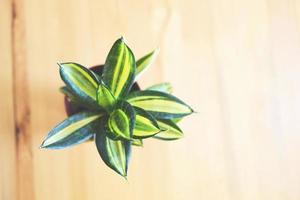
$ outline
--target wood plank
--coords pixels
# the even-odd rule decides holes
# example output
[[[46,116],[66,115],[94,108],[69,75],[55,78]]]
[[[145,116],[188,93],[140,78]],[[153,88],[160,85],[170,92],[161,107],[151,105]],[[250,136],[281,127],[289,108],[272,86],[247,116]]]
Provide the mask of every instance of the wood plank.
[[[17,192],[15,177],[16,179],[15,172],[16,168],[15,163],[15,136],[14,131],[13,98],[13,94],[12,63],[12,48],[11,44],[12,38],[12,8],[10,0],[1,0],[0,3],[1,4],[0,9],[1,16],[0,19],[0,51],[1,49],[0,58],[1,67],[0,80],[0,94],[1,98],[0,103],[0,159],[1,157],[0,166],[0,200],[15,199]]]
[[[33,157],[31,141],[32,134],[31,129],[31,112],[29,94],[27,57],[26,34],[26,22],[24,12],[24,2],[22,1],[12,1],[13,22],[12,23],[12,42],[13,64],[12,62],[13,70],[13,84],[14,106],[14,120],[16,143],[16,162],[17,168],[16,172],[17,180],[17,199],[35,199],[33,177]]]
[[[168,200],[197,199],[212,199],[243,200],[262,199],[295,200],[300,198],[300,160],[297,153],[300,149],[299,124],[299,63],[300,45],[299,41],[300,3],[293,1],[277,0],[271,1],[251,0],[233,1],[235,0],[164,1],[154,0],[142,2],[134,0],[127,1],[91,0],[41,1],[16,1],[17,14],[14,39],[14,63],[9,53],[0,55],[8,66],[22,66],[15,76],[15,98],[25,96],[25,103],[19,98],[15,102],[17,125],[22,128],[16,143],[19,157],[22,149],[22,160],[17,156],[18,171],[25,167],[32,169],[23,181],[19,177],[19,196],[23,196],[27,199],[100,199],[164,199]],[[93,144],[87,144],[61,151],[40,150],[38,147],[48,131],[65,117],[62,95],[56,90],[62,83],[58,74],[57,61],[74,61],[90,66],[102,63],[112,43],[122,34],[138,57],[160,45],[160,54],[156,63],[143,77],[141,84],[144,87],[160,81],[169,81],[175,86],[175,94],[193,106],[199,113],[180,123],[187,134],[184,139],[168,143],[155,140],[146,140],[144,148],[135,148],[127,183],[103,164]],[[6,134],[0,136],[6,138],[5,147],[9,147],[13,153],[14,137],[10,111],[12,110],[11,77],[7,76],[13,72],[9,68],[1,75],[0,94],[9,94],[1,108],[5,110],[6,115],[1,115],[1,128]],[[0,144],[0,154],[10,161],[4,165],[5,173],[0,173],[10,185],[3,186],[2,176],[0,183],[0,197],[11,197],[16,189],[16,183],[9,179],[14,169],[14,157]],[[9,27],[11,6],[8,2],[3,9],[5,18],[1,18],[1,27]],[[12,48],[4,38],[12,39],[8,29],[0,39],[1,48]],[[20,82],[25,83],[25,91],[21,86]]]
[[[116,198],[131,198],[133,188],[137,189],[136,196],[145,195],[150,199],[156,198],[159,193],[162,197],[161,187],[155,184],[156,180],[164,176],[164,171],[155,171],[144,186],[150,188],[146,192],[141,184],[143,177],[134,175],[135,173],[142,174],[144,170],[151,169],[151,162],[163,162],[155,167],[167,167],[166,148],[163,144],[153,144],[153,148],[145,149],[144,153],[136,154],[140,161],[134,161],[130,172],[137,181],[133,181],[128,184],[104,165],[93,144],[80,146],[64,151],[53,151],[41,150],[37,148],[46,134],[51,128],[65,117],[62,98],[57,89],[62,83],[58,75],[57,61],[68,61],[72,60],[87,65],[93,65],[103,63],[110,47],[116,38],[123,34],[132,48],[141,56],[157,46],[149,33],[149,42],[139,45],[145,38],[140,38],[138,42],[132,38],[133,31],[127,31],[116,21],[116,30],[106,29],[109,25],[104,16],[112,13],[116,3],[92,1],[90,5],[80,1],[73,3],[54,1],[44,1],[37,4],[36,1],[28,1],[25,7],[26,19],[26,30],[31,33],[26,35],[27,47],[30,51],[27,58],[29,70],[33,72],[29,74],[30,86],[30,94],[32,125],[35,134],[33,138],[33,151],[35,162],[35,192],[37,199],[94,199],[96,194],[100,192],[103,199]],[[149,71],[152,75],[159,74],[160,66]],[[119,188],[112,198],[111,185]],[[152,79],[154,83],[160,76],[154,76],[147,81]],[[115,13],[113,17],[118,21],[119,16]],[[146,169],[137,171],[133,168]],[[97,9],[103,10],[103,13],[97,11]],[[153,190],[158,191],[153,194]]]

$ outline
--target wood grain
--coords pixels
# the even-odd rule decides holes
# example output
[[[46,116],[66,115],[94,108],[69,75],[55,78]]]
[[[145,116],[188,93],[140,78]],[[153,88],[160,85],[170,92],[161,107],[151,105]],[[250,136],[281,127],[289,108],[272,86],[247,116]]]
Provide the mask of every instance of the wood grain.
[[[15,174],[16,167],[15,162],[15,141],[14,126],[13,93],[12,86],[13,82],[12,73],[12,47],[11,43],[12,37],[12,12],[11,14],[12,6],[10,0],[1,0],[0,3],[1,4],[0,9],[1,16],[0,19],[0,52],[1,50],[0,57],[1,68],[0,79],[0,94],[1,98],[0,103],[0,168],[0,200],[15,199],[17,194]]]
[[[4,63],[0,77],[1,110],[0,115],[0,199],[56,199],[73,200],[112,199],[151,200],[155,199],[178,200],[218,199],[237,200],[300,200],[300,126],[299,121],[300,105],[299,80],[300,70],[300,1],[288,0],[194,0],[152,1],[64,0],[39,1],[35,0],[16,1],[1,0],[0,13],[0,37],[0,61]],[[39,146],[48,131],[65,117],[62,95],[57,90],[61,86],[56,61],[74,61],[89,66],[103,63],[111,45],[121,34],[138,57],[159,46],[160,54],[153,67],[142,78],[141,85],[145,87],[160,81],[169,81],[174,85],[175,94],[193,106],[199,113],[183,121],[181,125],[185,131],[185,138],[174,142],[147,140],[144,148],[134,148],[128,183],[106,167],[99,157],[95,147],[92,143],[61,151],[40,150]],[[13,6],[20,14],[14,19]],[[14,123],[21,129],[14,130]],[[23,174],[26,178],[20,178],[20,170]]]
[[[26,38],[26,21],[24,11],[24,2],[22,0],[18,1],[12,1],[12,46],[13,61],[12,65],[13,73],[14,115],[15,136],[16,142],[16,162],[17,170],[16,168],[17,190],[17,199],[30,199],[34,200],[34,183],[33,170],[34,172],[32,146],[31,140],[32,136],[31,129],[31,110],[29,100],[29,94],[27,56],[26,40],[23,39]]]

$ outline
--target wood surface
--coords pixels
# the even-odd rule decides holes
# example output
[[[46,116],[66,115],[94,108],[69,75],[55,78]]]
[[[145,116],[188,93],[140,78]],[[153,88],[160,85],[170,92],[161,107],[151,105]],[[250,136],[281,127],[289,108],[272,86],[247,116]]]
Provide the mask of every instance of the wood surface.
[[[10,2],[1,0],[0,3],[0,11],[1,15],[0,20],[0,61],[1,65],[0,82],[0,94],[1,98],[0,103],[0,148],[0,200],[12,199],[16,198],[16,153],[16,144],[15,140],[16,136],[14,126],[13,92],[13,85],[12,70],[13,66],[12,45],[12,32],[11,28],[12,20],[12,14],[11,12],[12,6]]]
[[[111,200],[188,200],[208,199],[217,200],[300,200],[300,92],[300,0],[180,0],[120,1],[98,0],[0,0],[0,151],[0,200],[92,200],[96,199]],[[193,106],[199,112],[180,123],[186,135],[179,141],[165,142],[152,139],[145,141],[144,148],[134,148],[128,182],[123,179],[104,165],[97,152],[95,145],[91,143],[60,151],[40,150],[39,146],[49,130],[65,117],[63,97],[57,90],[62,85],[55,62],[73,61],[89,66],[103,63],[111,45],[122,34],[138,58],[156,47],[160,47],[160,54],[153,67],[144,74],[140,84],[145,87],[158,82],[170,81],[175,89],[175,94]]]

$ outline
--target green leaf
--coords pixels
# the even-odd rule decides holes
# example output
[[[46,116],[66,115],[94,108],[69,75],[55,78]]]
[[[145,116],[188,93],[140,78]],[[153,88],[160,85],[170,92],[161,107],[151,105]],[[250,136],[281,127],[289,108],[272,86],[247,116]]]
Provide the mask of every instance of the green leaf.
[[[96,135],[96,140],[95,140],[98,151],[101,157],[105,164],[122,176],[127,178],[128,165],[131,153],[131,142],[129,141],[118,140],[116,141],[111,139],[106,136],[106,132],[105,125],[106,121],[104,120],[100,120],[102,121],[98,129],[98,133]]]
[[[136,62],[136,66],[135,81],[137,81],[143,72],[146,71],[146,70],[153,62],[156,58],[159,51],[157,48],[156,50],[154,50],[141,58]]]
[[[79,99],[76,95],[71,89],[66,86],[64,86],[60,88],[60,92],[61,92],[68,97],[71,101],[70,100],[71,107],[84,108],[88,110],[93,111],[96,109],[96,110],[100,110],[98,107],[96,108],[95,109],[95,105],[91,105],[86,103],[87,102],[83,102],[80,98]]]
[[[146,89],[147,90],[158,91],[170,94],[174,91],[173,90],[172,85],[168,82],[164,82],[166,83],[162,83],[151,86]]]
[[[171,120],[173,121],[173,122],[177,124],[179,122],[184,118],[175,118]]]
[[[165,131],[161,132],[154,136],[154,138],[160,139],[163,140],[174,140],[179,139],[183,137],[183,133],[179,127],[173,122],[171,120],[167,120],[159,119],[158,121],[157,119],[158,125],[159,125],[161,129],[165,129]]]
[[[120,137],[124,139],[129,140],[131,139],[130,135],[130,131],[129,124],[130,123],[129,119],[126,115],[121,109],[117,109],[110,114],[110,117],[108,122],[110,130],[116,135],[116,138],[120,138]]]
[[[140,139],[144,138],[151,137],[161,131],[154,117],[150,114],[144,110],[138,107],[134,107],[136,114],[136,120],[134,129],[133,134],[133,138],[137,138]]]
[[[69,97],[71,101],[73,101],[75,103],[80,104],[80,99],[73,93],[71,89],[66,86],[62,86],[61,88],[60,86],[60,90],[59,88],[60,92],[61,92],[65,95]]]
[[[116,107],[116,109],[111,113],[109,118],[108,121],[109,134],[108,135],[111,139],[116,140],[120,139],[131,140],[135,123],[135,112],[131,105],[125,101],[120,101]]]
[[[136,146],[143,147],[143,140],[141,139],[132,139],[131,142],[132,145]]]
[[[104,114],[98,114],[86,112],[82,112],[74,115],[68,118],[61,123],[57,126],[51,131],[50,131],[48,135],[44,141],[41,146],[41,148],[58,149],[69,147],[74,145],[79,144],[90,139],[96,132],[94,130],[94,125],[97,119],[98,119]]]
[[[124,42],[123,38],[119,38],[113,45],[106,59],[105,65],[103,70],[102,79],[105,84],[110,90],[116,99],[124,97],[129,91],[134,81],[136,67],[134,55],[128,46]]]
[[[96,98],[97,100],[96,94],[98,86],[99,81],[93,72],[79,64],[75,63],[61,63],[59,64],[60,68],[60,74],[62,79],[66,84],[72,91],[81,101],[86,103],[96,108],[98,107]]]
[[[114,106],[116,102],[116,100],[112,93],[109,90],[104,84],[99,84],[99,86],[97,92],[97,101],[99,105],[103,108],[108,111],[111,111]]]
[[[156,118],[169,119],[182,117],[190,114],[194,112],[193,111],[192,108],[174,96],[162,92],[146,90],[144,91],[137,91],[130,94],[127,99],[130,104],[134,106],[139,107],[144,109],[154,116]]]

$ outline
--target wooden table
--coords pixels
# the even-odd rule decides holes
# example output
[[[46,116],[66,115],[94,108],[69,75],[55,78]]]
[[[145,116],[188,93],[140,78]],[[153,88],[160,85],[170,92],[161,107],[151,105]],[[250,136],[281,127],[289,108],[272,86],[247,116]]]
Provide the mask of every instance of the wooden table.
[[[300,33],[300,1],[292,0],[176,0],[126,1],[92,0],[0,0],[0,200],[7,200],[83,200],[101,199],[132,200],[268,200],[300,200],[300,195]],[[156,47],[160,46],[160,54],[154,65],[143,77],[141,85],[145,87],[158,82],[169,81],[175,86],[175,94],[193,106],[199,113],[182,122],[186,138],[172,142],[164,142],[151,139],[146,141],[143,148],[134,148],[128,182],[123,179],[103,164],[94,145],[85,144],[62,151],[40,150],[39,146],[48,131],[65,117],[62,97],[57,88],[62,85],[56,65],[57,61],[75,61],[88,66],[103,63],[111,45],[121,34],[125,37],[128,44],[139,57]]]

